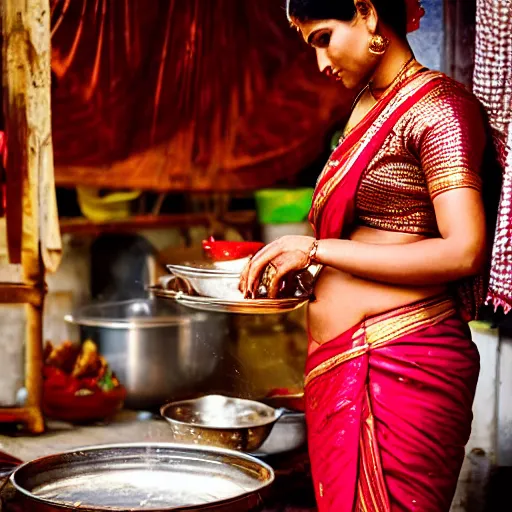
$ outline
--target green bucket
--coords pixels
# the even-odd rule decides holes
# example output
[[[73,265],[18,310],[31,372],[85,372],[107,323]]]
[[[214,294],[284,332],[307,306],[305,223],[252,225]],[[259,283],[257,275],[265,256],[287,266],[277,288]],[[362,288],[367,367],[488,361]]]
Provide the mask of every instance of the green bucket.
[[[259,221],[262,224],[299,223],[306,220],[311,207],[313,192],[313,188],[298,188],[296,189],[263,189],[255,192],[256,207]]]

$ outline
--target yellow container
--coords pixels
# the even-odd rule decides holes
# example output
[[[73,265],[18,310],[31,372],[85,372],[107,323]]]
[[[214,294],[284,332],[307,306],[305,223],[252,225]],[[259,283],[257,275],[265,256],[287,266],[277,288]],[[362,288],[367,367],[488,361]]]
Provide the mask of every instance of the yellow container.
[[[136,199],[141,195],[141,191],[113,192],[100,197],[99,190],[85,187],[77,187],[77,196],[79,205],[83,215],[88,219],[95,222],[104,222],[123,219],[129,217],[131,213],[131,202]]]

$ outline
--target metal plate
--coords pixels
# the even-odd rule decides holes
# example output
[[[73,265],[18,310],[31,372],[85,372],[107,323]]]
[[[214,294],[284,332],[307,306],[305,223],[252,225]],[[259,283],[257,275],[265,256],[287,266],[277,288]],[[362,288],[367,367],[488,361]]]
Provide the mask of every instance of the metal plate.
[[[187,277],[199,277],[204,276],[227,277],[240,276],[241,272],[228,270],[216,267],[212,264],[183,265],[170,264],[166,266],[169,271],[177,275]]]
[[[270,467],[257,459],[241,453],[212,448],[171,444],[130,444],[92,447],[47,457],[27,463],[16,470],[10,479],[15,488],[26,497],[62,509],[73,506],[83,510],[138,511],[198,510],[237,501],[237,505],[245,498],[253,497],[274,481],[274,473]]]
[[[308,302],[308,298],[270,299],[246,299],[239,301],[188,295],[182,292],[168,291],[158,287],[153,287],[149,289],[154,295],[161,298],[173,300],[184,306],[198,310],[223,313],[254,314],[275,314],[291,312],[303,306]]]

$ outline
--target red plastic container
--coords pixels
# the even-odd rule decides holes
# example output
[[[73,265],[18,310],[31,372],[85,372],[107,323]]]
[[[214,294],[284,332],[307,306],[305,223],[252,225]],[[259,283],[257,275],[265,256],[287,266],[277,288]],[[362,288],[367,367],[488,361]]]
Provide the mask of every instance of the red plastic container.
[[[252,242],[244,241],[240,242],[236,241],[217,241],[210,237],[209,239],[202,242],[203,249],[207,257],[214,261],[224,261],[235,260],[248,257],[253,255],[261,249],[265,244],[261,242]]]

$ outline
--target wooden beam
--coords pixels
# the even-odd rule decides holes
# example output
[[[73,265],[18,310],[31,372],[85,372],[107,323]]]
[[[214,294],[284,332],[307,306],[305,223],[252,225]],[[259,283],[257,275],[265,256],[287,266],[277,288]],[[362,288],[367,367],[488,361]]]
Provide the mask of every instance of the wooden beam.
[[[181,228],[194,226],[209,225],[210,221],[210,217],[205,214],[177,214],[173,215],[136,215],[125,219],[103,222],[94,222],[84,218],[79,218],[61,219],[60,224],[62,234],[70,233],[84,235],[98,235],[104,233],[115,233],[132,232],[136,230],[153,229],[176,227]]]
[[[45,429],[41,410],[42,386],[42,300],[45,291],[41,247],[41,240],[45,240],[45,247],[53,243],[48,244],[50,230],[48,221],[55,205],[52,194],[53,180],[53,155],[51,135],[51,48],[49,0],[0,0],[3,42],[2,53],[4,108],[7,143],[7,210],[6,214],[9,256],[12,263],[22,263],[24,288],[1,287],[4,301],[26,299],[27,323],[24,340],[20,340],[20,351],[25,342],[25,359],[27,398],[26,408],[19,410],[1,410],[0,419],[11,416],[18,417],[20,422],[25,422],[31,432],[38,433]]]
[[[8,156],[6,170],[7,188],[6,206],[7,216],[7,237],[9,258],[11,263],[21,264],[22,241],[23,191],[28,175],[27,99],[28,47],[23,14],[15,8],[13,1],[3,0],[2,4],[3,64],[3,104],[5,120],[5,131],[8,135],[6,143]]]
[[[145,215],[135,215],[125,219],[105,222],[94,222],[84,218],[62,218],[60,221],[60,229],[63,234],[69,233],[83,235],[97,235],[105,233],[119,233],[132,232],[138,230],[158,229],[175,227],[178,228],[184,228],[196,226],[210,226],[213,220],[213,216],[205,213],[189,213],[187,214]],[[226,212],[221,218],[215,220],[226,224],[234,226],[253,225],[256,221],[256,212],[252,211],[241,211],[239,212]]]
[[[39,288],[21,284],[0,283],[0,304],[30,304],[36,307],[42,307],[43,302],[46,291]]]
[[[53,183],[53,154],[51,134],[51,48],[49,0],[0,0],[3,38],[3,85],[7,148],[7,225],[9,254],[12,263],[23,263],[26,281],[37,283],[41,282],[40,250],[41,230],[47,231],[49,212],[53,206],[51,190]]]

